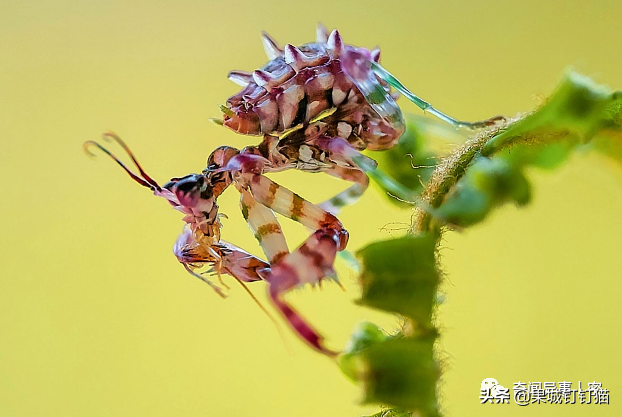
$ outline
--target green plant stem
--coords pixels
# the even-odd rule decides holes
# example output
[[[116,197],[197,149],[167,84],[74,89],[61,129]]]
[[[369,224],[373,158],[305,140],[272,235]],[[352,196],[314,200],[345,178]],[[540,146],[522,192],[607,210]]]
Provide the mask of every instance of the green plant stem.
[[[495,125],[481,130],[471,139],[467,141],[439,164],[434,170],[430,179],[425,186],[417,205],[414,210],[411,226],[408,232],[410,234],[418,234],[440,228],[440,224],[434,222],[430,209],[438,208],[452,188],[464,174],[467,168],[476,156],[480,154],[485,144],[494,137],[524,119],[529,114],[521,113]]]

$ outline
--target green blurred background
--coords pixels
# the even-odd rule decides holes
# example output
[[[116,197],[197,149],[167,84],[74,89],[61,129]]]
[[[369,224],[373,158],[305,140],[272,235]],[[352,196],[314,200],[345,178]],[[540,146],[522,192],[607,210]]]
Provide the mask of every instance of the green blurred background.
[[[383,49],[383,64],[420,95],[450,115],[471,120],[530,109],[551,91],[568,65],[614,87],[622,88],[622,8],[619,1],[459,1],[309,2],[3,1],[0,5],[0,172],[3,183],[0,223],[0,416],[355,416],[376,411],[376,407],[358,407],[359,392],[330,361],[307,348],[287,331],[283,341],[273,325],[234,282],[228,300],[222,301],[208,287],[186,274],[172,255],[171,247],[182,226],[181,216],[128,179],[112,162],[100,156],[95,162],[82,154],[81,145],[110,128],[126,139],[150,174],[160,181],[201,170],[210,151],[222,143],[242,147],[258,140],[237,135],[207,121],[220,113],[216,106],[239,89],[225,78],[230,69],[252,70],[266,61],[258,35],[263,28],[283,43],[301,44],[313,40],[316,21],[339,29],[347,43]],[[446,274],[446,302],[439,311],[445,372],[441,398],[448,416],[621,416],[621,297],[622,176],[619,169],[592,155],[575,155],[565,167],[551,175],[533,171],[534,203],[522,211],[507,206],[482,225],[445,236],[441,252]],[[598,381],[611,391],[611,406],[531,405],[527,407],[479,405],[480,382],[491,376],[507,387],[519,381]],[[327,336],[329,345],[342,348],[353,325],[364,317],[392,329],[396,319],[356,307],[355,274],[340,264],[339,269],[346,292],[330,284],[321,291],[306,288],[288,297]],[[350,249],[403,233],[382,228],[392,222],[409,223],[410,212],[393,207],[373,189],[356,206],[345,209],[341,218],[351,233]],[[281,173],[273,178],[313,201],[320,201],[347,186],[327,176],[296,173]],[[223,236],[257,254],[261,252],[239,213],[236,193],[230,189],[219,202],[225,214]],[[300,225],[282,221],[291,247],[298,245],[308,234]],[[264,285],[258,282],[252,289],[264,301]],[[414,106],[401,99],[405,111],[420,114]]]

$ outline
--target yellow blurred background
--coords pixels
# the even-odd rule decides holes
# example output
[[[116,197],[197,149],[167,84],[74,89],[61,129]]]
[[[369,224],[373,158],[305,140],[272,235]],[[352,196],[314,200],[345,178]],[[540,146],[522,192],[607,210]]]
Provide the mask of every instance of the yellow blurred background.
[[[619,0],[575,1],[316,1],[311,3],[264,1],[3,1],[0,5],[0,172],[3,183],[0,216],[0,416],[355,416],[374,413],[377,407],[356,405],[361,394],[330,361],[311,351],[287,331],[283,342],[273,325],[234,282],[229,299],[223,301],[205,285],[187,275],[170,251],[181,226],[180,215],[127,178],[115,164],[101,156],[94,161],[82,154],[82,143],[111,128],[129,143],[149,173],[160,181],[203,169],[207,155],[220,144],[243,146],[258,140],[234,134],[207,121],[220,113],[216,106],[239,89],[225,78],[230,69],[253,70],[266,62],[258,35],[263,28],[283,43],[301,44],[313,40],[316,21],[339,29],[347,43],[383,49],[383,64],[417,93],[451,115],[471,120],[530,109],[553,88],[568,65],[614,87],[622,88],[622,10]],[[551,175],[533,171],[534,203],[522,211],[507,206],[478,228],[445,236],[441,253],[447,275],[446,300],[439,313],[446,372],[442,384],[442,402],[448,416],[621,416],[622,280],[622,174],[595,155],[575,155],[568,164]],[[354,306],[355,274],[339,264],[346,293],[329,284],[321,291],[306,288],[288,297],[327,336],[329,345],[342,348],[355,322],[369,318],[391,330],[395,318]],[[611,405],[531,405],[527,407],[479,405],[479,385],[488,376],[509,388],[516,381],[598,381],[611,391]],[[351,233],[350,250],[392,235],[382,228],[390,222],[409,222],[410,212],[390,206],[376,190],[370,190],[357,205],[344,210],[341,219]],[[314,201],[321,201],[347,185],[322,175],[283,173],[272,178]],[[219,202],[225,214],[223,236],[254,253],[262,254],[238,210],[236,193],[230,189]],[[291,247],[298,245],[308,234],[301,226],[282,221]],[[251,287],[265,303],[263,283]],[[420,114],[414,106],[401,99],[403,110]]]

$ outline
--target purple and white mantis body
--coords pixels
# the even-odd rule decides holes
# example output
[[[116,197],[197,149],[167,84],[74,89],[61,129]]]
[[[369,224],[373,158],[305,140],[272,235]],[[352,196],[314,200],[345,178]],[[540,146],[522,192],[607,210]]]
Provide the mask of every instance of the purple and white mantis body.
[[[337,280],[333,266],[337,252],[344,250],[348,241],[348,233],[335,215],[344,205],[354,203],[368,187],[370,174],[380,179],[386,187],[400,192],[399,186],[376,171],[376,162],[361,153],[364,149],[381,150],[393,147],[404,131],[404,123],[401,111],[390,92],[391,85],[420,107],[457,127],[478,127],[494,123],[499,117],[476,123],[459,122],[440,112],[413,94],[379,64],[380,52],[346,45],[336,30],[330,33],[320,24],[317,31],[317,42],[298,47],[288,44],[282,50],[271,37],[264,33],[262,39],[270,61],[263,68],[252,73],[232,71],[228,78],[244,86],[243,90],[228,99],[226,106],[221,106],[223,120],[218,123],[243,134],[264,136],[261,144],[240,150],[226,146],[219,147],[208,157],[207,168],[201,173],[174,178],[162,187],[144,172],[129,149],[119,137],[111,133],[103,136],[120,144],[138,168],[138,174],[133,172],[105,147],[94,141],[85,142],[85,150],[94,145],[115,160],[134,180],[168,202],[184,215],[185,227],[174,246],[174,254],[189,273],[209,284],[219,295],[224,296],[223,289],[196,271],[207,265],[214,273],[231,275],[241,283],[265,280],[268,284],[268,293],[273,304],[298,335],[314,349],[329,356],[338,354],[325,346],[322,337],[282,296],[290,290],[308,284],[315,285],[327,278]],[[217,198],[231,184],[241,194],[240,205],[244,217],[266,255],[266,262],[221,239]],[[324,173],[352,182],[352,186],[320,205],[315,205],[263,175],[289,169]],[[289,251],[275,212],[302,224],[313,232],[295,251]]]
[[[263,32],[262,40],[269,62],[255,72],[231,71],[228,78],[245,88],[225,101],[226,105],[220,107],[224,118],[215,121],[241,134],[263,136],[263,142],[255,148],[262,156],[270,161],[272,170],[295,169],[311,172],[323,172],[355,183],[352,187],[321,205],[335,215],[343,205],[355,202],[368,186],[369,180],[366,174],[376,170],[376,162],[359,154],[363,150],[387,150],[395,145],[405,129],[402,113],[390,91],[392,86],[422,109],[457,127],[475,128],[492,124],[501,117],[474,123],[462,122],[447,116],[416,96],[380,65],[380,50],[360,48],[345,44],[337,29],[329,33],[323,25],[318,24],[316,42],[297,47],[287,43],[282,49],[273,38]],[[404,191],[389,179],[380,175],[376,175],[386,188],[399,196]]]

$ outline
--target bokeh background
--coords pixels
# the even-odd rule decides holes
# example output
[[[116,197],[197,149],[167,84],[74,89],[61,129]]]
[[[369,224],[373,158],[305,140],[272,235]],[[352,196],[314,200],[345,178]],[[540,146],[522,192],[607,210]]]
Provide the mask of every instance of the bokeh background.
[[[231,296],[224,302],[205,285],[187,275],[172,256],[171,247],[182,226],[179,215],[126,177],[117,166],[102,156],[93,161],[82,154],[82,143],[111,128],[127,140],[149,173],[160,181],[202,169],[209,151],[222,144],[241,146],[257,142],[208,122],[219,113],[216,106],[239,89],[225,78],[230,69],[252,70],[266,61],[258,35],[263,28],[283,43],[301,44],[313,40],[316,21],[339,28],[347,43],[383,49],[383,63],[416,92],[456,118],[476,119],[528,110],[552,90],[568,65],[614,87],[622,88],[622,8],[619,1],[342,1],[288,2],[266,1],[3,1],[0,5],[0,179],[0,416],[354,416],[374,413],[375,406],[359,407],[360,393],[327,358],[317,355],[286,331],[284,339],[239,286],[231,281]],[[443,242],[446,301],[439,312],[446,371],[442,383],[442,401],[448,416],[617,416],[621,414],[622,279],[622,176],[619,168],[594,155],[578,155],[554,174],[531,172],[535,187],[533,204],[521,211],[509,206],[494,213],[490,220],[465,232],[447,234]],[[480,380],[492,376],[508,388],[516,381],[598,381],[611,391],[611,406],[479,405]],[[325,334],[331,347],[342,348],[355,322],[369,318],[392,330],[396,320],[355,306],[355,274],[340,264],[339,269],[346,292],[330,284],[320,291],[305,288],[289,297]],[[410,212],[391,205],[373,189],[356,206],[345,209],[341,218],[351,233],[351,250],[403,232],[386,230],[409,222]],[[347,186],[326,176],[284,172],[273,178],[313,201],[320,201]],[[230,218],[224,221],[224,236],[255,253],[261,253],[239,212],[236,193],[232,189],[218,202]],[[297,246],[308,234],[301,226],[283,220],[290,246]],[[252,289],[265,303],[264,286],[258,282]],[[404,111],[420,114],[414,105],[401,100]]]

